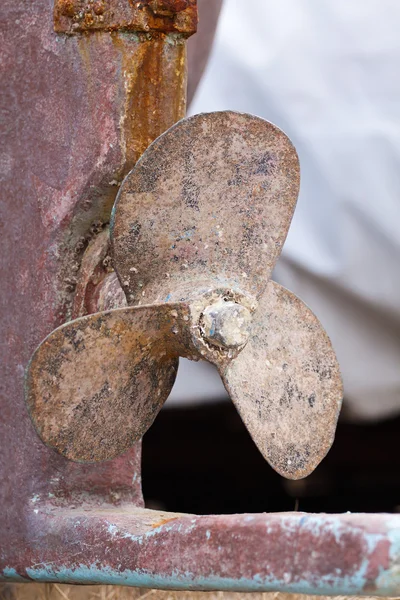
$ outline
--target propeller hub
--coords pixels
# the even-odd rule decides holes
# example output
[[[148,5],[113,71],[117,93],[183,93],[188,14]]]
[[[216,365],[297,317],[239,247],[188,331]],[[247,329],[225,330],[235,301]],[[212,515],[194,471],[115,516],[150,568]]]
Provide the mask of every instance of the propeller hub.
[[[250,334],[250,327],[252,318],[251,313],[247,308],[242,305],[232,301],[224,299],[221,299],[213,304],[208,306],[202,313],[200,320],[200,326],[203,337],[210,343],[216,346],[224,348],[236,348],[244,345],[247,341]]]

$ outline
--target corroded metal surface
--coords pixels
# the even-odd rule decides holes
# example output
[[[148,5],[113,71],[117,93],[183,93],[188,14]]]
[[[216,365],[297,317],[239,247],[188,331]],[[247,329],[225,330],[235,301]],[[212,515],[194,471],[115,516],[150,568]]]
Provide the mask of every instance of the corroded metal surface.
[[[23,402],[23,373],[35,346],[51,331],[73,314],[110,308],[114,304],[107,294],[119,294],[114,273],[102,273],[98,284],[93,280],[84,255],[93,248],[92,228],[105,231],[118,186],[148,144],[184,114],[186,70],[185,33],[171,35],[108,31],[122,22],[102,21],[101,29],[86,35],[60,36],[54,33],[51,2],[4,0],[2,9],[9,26],[4,29],[3,61],[7,82],[4,92],[5,145],[2,158],[5,226],[0,237],[1,256],[14,258],[3,262],[1,361],[0,484],[0,578],[9,581],[69,581],[166,587],[223,588],[242,590],[285,589],[312,592],[398,595],[399,518],[386,516],[323,516],[251,515],[216,517],[187,517],[134,512],[143,504],[140,481],[140,443],[118,459],[95,464],[74,464],[42,444],[36,436]],[[91,28],[89,9],[76,22],[66,15],[65,27]],[[101,16],[101,3],[92,2],[94,15]],[[170,28],[171,16],[165,14],[163,18]]]
[[[249,115],[230,112],[222,112],[194,116],[181,122],[155,141],[143,155],[122,185],[114,209],[112,224],[113,255],[122,286],[130,304],[138,303],[144,290],[146,302],[163,302],[170,299],[179,300],[185,293],[180,290],[185,285],[190,289],[201,285],[237,289],[256,297],[263,291],[286,237],[296,202],[299,186],[299,166],[296,151],[288,138],[281,130],[265,120]]]
[[[183,305],[165,305],[116,310],[78,319],[57,329],[40,346],[33,357],[28,370],[27,389],[27,402],[31,417],[39,434],[48,444],[69,459],[81,461],[106,460],[119,455],[140,439],[151,424],[171,390],[176,376],[180,347],[174,342],[178,337],[171,332],[170,313],[175,311],[181,322],[187,314]]]
[[[152,141],[177,121],[185,116],[186,106],[187,63],[186,58],[186,37],[181,35],[133,36],[118,32],[110,34],[96,34],[81,37],[79,43],[85,63],[97,64],[96,37],[105,37],[107,41],[102,43],[111,44],[117,53],[118,59],[114,68],[122,76],[118,82],[124,88],[119,90],[115,83],[113,94],[120,97],[123,104],[118,120],[119,138],[122,154],[122,167],[111,179],[114,195],[109,209],[110,211],[120,183]],[[108,144],[114,145],[112,137]]]
[[[27,390],[32,419],[43,441],[72,458],[99,460],[125,450],[147,430],[171,389],[158,360],[163,356],[176,359],[178,355],[197,360],[203,358],[216,365],[258,448],[273,467],[284,476],[295,479],[308,475],[326,454],[333,440],[342,397],[339,369],[329,340],[315,316],[292,294],[268,280],[287,233],[297,197],[299,174],[297,155],[288,138],[274,125],[249,115],[228,112],[199,115],[180,122],[151,144],[124,182],[114,208],[111,229],[113,264],[132,308],[118,311],[116,324],[111,313],[95,315],[57,330],[39,347],[29,371]],[[66,430],[70,439],[84,439],[92,448],[72,445],[73,450],[66,452]],[[108,389],[101,412],[103,421],[96,419],[100,390]],[[156,389],[149,386],[156,373],[160,381]],[[71,342],[80,329],[78,350]],[[108,365],[92,372],[91,363]],[[122,332],[119,320],[127,314]],[[84,406],[88,418],[79,417]],[[121,413],[117,424],[113,414]],[[118,443],[112,442],[118,429]],[[57,372],[50,371],[57,364]]]
[[[188,36],[196,32],[197,24],[197,0],[55,0],[54,11],[54,29],[59,33],[75,34],[79,33],[103,30],[110,31],[121,30],[133,32],[161,32],[165,33],[172,32],[181,33]]]
[[[49,503],[39,504],[35,514],[32,509],[28,519],[39,541],[33,552],[23,551],[12,559],[9,570],[0,570],[0,576],[15,580],[75,583],[106,583],[166,589],[253,591],[281,590],[308,594],[398,596],[400,592],[399,568],[400,564],[400,515],[336,515],[288,513],[200,516],[144,510],[131,507],[92,509],[58,509]],[[60,540],[64,551],[59,553]]]
[[[206,341],[221,348],[237,348],[242,346],[247,343],[250,333],[252,316],[250,311],[239,303],[221,298],[218,301],[206,307],[202,312],[200,327],[202,334]]]
[[[342,400],[342,385],[336,358],[329,339],[315,316],[299,298],[275,282],[270,281],[258,307],[250,340],[237,358],[230,363],[222,374],[227,389],[249,431],[266,460],[282,475],[289,478],[304,477],[314,470],[332,445]]]
[[[270,281],[251,322],[251,312],[241,304],[220,296],[219,301],[209,304],[211,295],[205,294],[192,303],[165,303],[115,310],[79,319],[56,330],[38,348],[29,367],[27,382],[27,402],[34,425],[43,441],[72,460],[105,460],[123,452],[144,435],[168,396],[175,378],[178,356],[184,356],[196,360],[204,358],[217,365],[227,389],[253,439],[267,461],[283,476],[295,479],[307,476],[318,465],[332,444],[342,399],[342,385],[335,355],[328,337],[311,311],[295,296],[274,282]],[[213,337],[204,322],[210,307],[214,306]],[[215,314],[236,307],[233,318],[222,319],[222,328]],[[243,312],[249,317],[245,336],[242,329]]]
[[[166,32],[135,33],[123,31],[95,31],[82,35],[59,35],[54,31],[52,2],[5,0],[2,4],[4,26],[2,44],[2,69],[7,82],[3,95],[2,118],[4,140],[1,160],[3,197],[0,206],[3,227],[0,239],[2,262],[1,326],[0,431],[0,503],[2,510],[0,525],[0,571],[9,575],[33,553],[40,552],[40,533],[30,525],[28,514],[36,514],[36,498],[51,498],[59,506],[77,506],[84,502],[96,506],[109,506],[129,502],[137,506],[143,505],[140,474],[141,447],[139,443],[123,456],[98,464],[80,464],[69,461],[41,443],[32,426],[24,402],[24,370],[36,346],[48,333],[80,311],[94,311],[116,305],[98,287],[84,291],[80,285],[83,258],[95,235],[106,229],[119,184],[149,143],[185,114],[186,86],[186,33]],[[53,532],[60,557],[65,550],[60,537]],[[85,295],[74,302],[75,292],[85,291]],[[86,548],[86,559],[91,560],[90,552]],[[112,272],[105,277],[110,282]]]

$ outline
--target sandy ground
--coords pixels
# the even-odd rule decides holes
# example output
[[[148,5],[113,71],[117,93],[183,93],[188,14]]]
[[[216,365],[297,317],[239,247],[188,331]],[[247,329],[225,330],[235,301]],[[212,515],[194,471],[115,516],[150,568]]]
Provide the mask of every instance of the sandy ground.
[[[323,600],[332,600],[332,597],[318,596],[297,595],[278,593],[255,593],[251,594],[218,592],[181,592],[150,590],[112,586],[73,586],[57,584],[15,584],[13,585],[0,585],[0,600],[132,600],[238,600],[243,597],[247,600]],[[345,596],[336,596],[335,600],[347,600]],[[363,599],[352,596],[352,600],[361,600]],[[371,596],[369,600],[379,600]]]

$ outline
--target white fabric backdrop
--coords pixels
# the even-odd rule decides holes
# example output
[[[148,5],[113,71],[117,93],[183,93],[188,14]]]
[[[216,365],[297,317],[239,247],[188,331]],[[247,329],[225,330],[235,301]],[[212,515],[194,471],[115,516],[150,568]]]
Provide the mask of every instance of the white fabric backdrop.
[[[191,113],[229,109],[257,114],[275,123],[287,133],[294,143],[300,156],[302,179],[299,201],[282,257],[273,277],[304,299],[319,317],[331,337],[340,361],[345,385],[346,411],[349,417],[361,419],[381,418],[400,412],[400,37],[400,0],[225,0],[210,62],[191,109]],[[224,390],[216,375],[205,366],[197,367],[184,362],[170,402],[211,400],[224,396]]]

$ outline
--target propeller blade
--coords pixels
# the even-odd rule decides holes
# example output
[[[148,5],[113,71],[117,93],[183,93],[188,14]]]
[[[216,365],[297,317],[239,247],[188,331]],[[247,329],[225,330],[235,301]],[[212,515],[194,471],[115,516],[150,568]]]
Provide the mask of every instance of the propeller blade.
[[[275,282],[270,281],[260,303],[254,319],[252,336],[243,350],[221,373],[225,386],[258,448],[272,467],[283,476],[293,480],[308,476],[324,457],[333,443],[336,426],[342,400],[342,384],[337,360],[328,337],[315,315],[298,297]]]
[[[33,423],[41,439],[48,445],[71,460],[92,462],[110,459],[122,453],[140,439],[151,425],[171,390],[177,373],[180,338],[179,323],[188,318],[186,305],[181,304],[168,304],[119,309],[87,316],[61,326],[50,334],[36,350],[27,369],[26,380],[26,400]]]
[[[114,262],[122,286],[130,304],[138,303],[142,290],[146,290],[146,302],[162,302],[167,298],[174,301],[189,297],[193,289],[216,287],[238,289],[257,298],[263,291],[286,237],[296,203],[299,185],[299,165],[296,151],[287,136],[276,126],[258,117],[232,112],[216,112],[193,116],[178,123],[152,143],[123,182],[114,208],[111,227]]]

